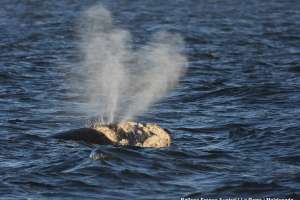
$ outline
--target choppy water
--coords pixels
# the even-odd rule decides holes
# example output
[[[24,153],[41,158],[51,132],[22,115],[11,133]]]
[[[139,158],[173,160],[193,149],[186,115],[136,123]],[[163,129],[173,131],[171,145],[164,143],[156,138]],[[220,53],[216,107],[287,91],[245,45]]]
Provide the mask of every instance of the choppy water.
[[[115,23],[124,28],[131,30],[137,47],[148,41],[151,34],[161,29],[179,33],[185,38],[186,44],[185,52],[189,58],[189,70],[176,89],[160,102],[155,104],[150,111],[140,116],[140,120],[156,122],[172,131],[173,143],[172,147],[163,149],[143,149],[90,145],[70,141],[64,142],[46,138],[58,132],[81,127],[90,116],[79,109],[86,102],[81,92],[74,90],[71,80],[81,77],[73,71],[80,60],[78,49],[77,21],[81,12],[97,1],[64,1],[2,0],[0,10],[0,199],[179,199],[184,196],[194,198],[207,196],[222,197],[264,197],[268,196],[300,198],[300,21],[300,5],[297,0],[283,1],[196,0],[152,1],[104,1],[103,4],[112,11]]]

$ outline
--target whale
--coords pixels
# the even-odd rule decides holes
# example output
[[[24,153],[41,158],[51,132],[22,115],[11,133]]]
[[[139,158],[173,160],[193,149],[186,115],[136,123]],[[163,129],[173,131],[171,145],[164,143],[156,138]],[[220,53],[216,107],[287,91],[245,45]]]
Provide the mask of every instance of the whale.
[[[102,134],[98,134],[100,133],[96,130],[92,128],[80,128],[76,129],[73,129],[71,130],[58,133],[50,137],[63,140],[69,140],[80,141],[92,144],[99,144],[103,145],[112,144],[114,143],[111,141],[106,137]]]
[[[170,131],[161,127],[154,123],[148,123],[126,122],[120,122],[122,123],[106,124],[94,124],[93,126],[84,128],[80,128],[58,133],[52,136],[54,138],[64,140],[69,140],[80,141],[92,144],[107,145],[115,145],[145,147],[151,147],[156,148],[167,147],[171,145],[171,140]]]

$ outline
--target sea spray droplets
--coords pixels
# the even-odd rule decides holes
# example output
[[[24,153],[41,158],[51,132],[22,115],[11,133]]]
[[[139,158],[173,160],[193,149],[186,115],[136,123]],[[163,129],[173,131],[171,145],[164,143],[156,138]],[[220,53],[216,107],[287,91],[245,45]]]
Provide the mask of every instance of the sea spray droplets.
[[[159,32],[153,36],[152,42],[143,50],[139,50],[138,57],[139,63],[142,63],[143,66],[138,66],[145,69],[135,77],[131,79],[136,84],[134,84],[136,88],[131,95],[132,99],[132,104],[129,105],[125,116],[125,120],[133,117],[143,112],[152,104],[156,101],[160,99],[167,91],[175,86],[179,78],[184,72],[184,67],[186,64],[186,58],[182,55],[178,53],[179,49],[177,48],[183,46],[183,42],[181,38],[177,35],[172,35],[168,33],[164,32]]]
[[[110,123],[114,121],[115,113],[118,113],[118,107],[120,107],[120,99],[122,91],[127,89],[122,87],[126,85],[126,70],[124,64],[123,64],[128,55],[126,55],[128,51],[126,45],[129,40],[129,34],[124,30],[117,29],[113,27],[111,22],[112,20],[109,11],[100,6],[96,6],[89,9],[85,14],[82,33],[83,37],[82,47],[85,57],[83,66],[87,71],[87,86],[89,97],[89,102],[90,110],[92,110],[94,115],[99,115],[102,123]]]
[[[102,123],[109,123],[131,119],[143,112],[152,104],[159,99],[170,89],[176,84],[179,78],[183,73],[187,62],[186,58],[178,52],[183,48],[183,41],[180,36],[163,32],[156,33],[149,44],[137,50],[131,49],[131,36],[129,32],[125,30],[117,28],[113,26],[110,12],[101,6],[97,5],[92,7],[85,12],[81,23],[82,27],[81,31],[82,37],[81,49],[84,55],[84,60],[82,66],[86,71],[86,86],[89,96],[89,109],[93,115],[99,116]]]

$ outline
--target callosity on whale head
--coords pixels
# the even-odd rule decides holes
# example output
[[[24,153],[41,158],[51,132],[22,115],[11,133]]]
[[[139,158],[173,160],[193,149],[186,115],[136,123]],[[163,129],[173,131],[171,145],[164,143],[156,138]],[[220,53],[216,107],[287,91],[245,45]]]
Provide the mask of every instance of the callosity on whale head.
[[[115,144],[124,145],[136,146],[145,147],[155,147],[157,148],[170,146],[171,142],[171,138],[168,132],[164,129],[153,123],[148,123],[126,122],[119,123],[104,125],[98,125],[96,124],[92,127],[100,133],[98,134],[103,134],[107,138]]]

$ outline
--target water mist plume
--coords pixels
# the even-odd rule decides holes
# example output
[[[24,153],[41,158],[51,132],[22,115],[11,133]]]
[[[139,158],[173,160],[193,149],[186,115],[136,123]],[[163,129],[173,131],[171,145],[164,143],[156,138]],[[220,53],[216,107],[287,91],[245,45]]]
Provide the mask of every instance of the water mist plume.
[[[89,8],[84,14],[81,23],[81,34],[82,38],[81,47],[84,57],[82,67],[86,74],[86,82],[84,83],[89,95],[89,111],[98,116],[101,123],[110,123],[132,119],[143,112],[164,95],[169,90],[175,86],[187,65],[187,58],[179,52],[184,46],[182,38],[178,35],[165,32],[159,32],[154,34],[150,42],[137,50],[132,49],[131,34],[126,30],[115,27],[112,21],[111,13],[100,5]]]

